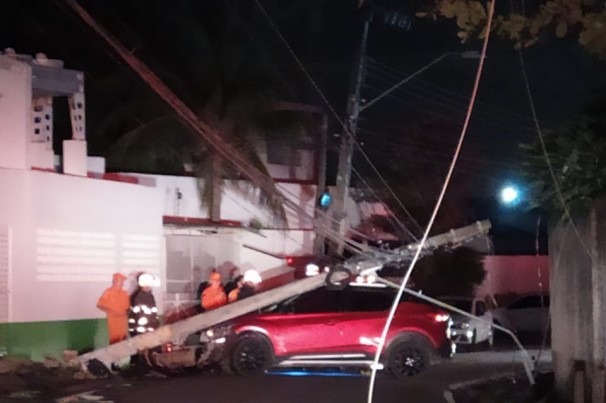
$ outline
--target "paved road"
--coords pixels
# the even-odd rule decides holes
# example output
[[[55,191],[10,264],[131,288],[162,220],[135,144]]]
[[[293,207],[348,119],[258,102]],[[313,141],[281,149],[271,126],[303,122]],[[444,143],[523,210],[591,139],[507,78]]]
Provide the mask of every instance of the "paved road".
[[[331,403],[346,402],[351,403],[366,402],[370,378],[356,374],[345,376],[298,376],[268,375],[250,378],[242,378],[233,376],[206,374],[197,374],[174,378],[146,377],[126,380],[116,379],[103,388],[96,390],[95,395],[111,402],[159,402],[260,403]],[[461,353],[451,361],[434,366],[419,376],[402,381],[395,381],[385,375],[380,375],[377,379],[373,401],[377,403],[401,403],[405,402],[440,403],[446,402],[443,393],[450,385],[498,375],[510,375],[523,370],[518,353],[509,351]],[[549,354],[545,354],[543,358],[549,360]]]

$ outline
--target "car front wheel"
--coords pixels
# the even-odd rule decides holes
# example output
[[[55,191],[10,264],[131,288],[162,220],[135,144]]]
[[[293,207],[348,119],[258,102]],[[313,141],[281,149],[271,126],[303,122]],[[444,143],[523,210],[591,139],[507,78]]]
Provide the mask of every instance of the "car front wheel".
[[[388,359],[388,370],[393,377],[400,379],[417,375],[419,373],[426,368],[429,362],[429,354],[427,350],[415,343],[408,342],[404,342],[395,346],[390,353]]]
[[[259,336],[247,334],[240,337],[235,343],[232,349],[231,356],[231,366],[234,373],[243,376],[250,376],[264,373],[267,369],[271,367],[273,360],[271,348],[268,343]]]

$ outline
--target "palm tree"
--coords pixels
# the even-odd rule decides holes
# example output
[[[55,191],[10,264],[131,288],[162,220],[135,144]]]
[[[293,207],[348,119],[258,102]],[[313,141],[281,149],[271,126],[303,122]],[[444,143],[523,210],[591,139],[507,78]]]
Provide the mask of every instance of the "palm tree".
[[[128,23],[133,28],[124,36],[140,38],[140,51],[159,76],[185,100],[201,119],[220,133],[226,141],[237,147],[255,167],[267,174],[267,170],[256,148],[258,141],[264,136],[282,133],[284,138],[291,139],[305,134],[305,123],[301,115],[272,111],[271,106],[277,99],[292,98],[291,90],[282,78],[277,66],[271,62],[263,46],[250,33],[254,26],[254,19],[242,18],[243,7],[239,2],[230,4],[180,7],[171,7],[171,13],[166,17],[167,9],[152,3],[152,7],[145,10],[147,23]],[[220,221],[221,187],[224,179],[239,179],[239,173],[194,136],[187,126],[140,82],[124,85],[128,72],[120,71],[107,79],[107,86],[115,89],[119,98],[126,91],[130,92],[120,109],[112,111],[99,127],[95,136],[114,140],[106,150],[109,169],[132,169],[137,171],[176,174],[183,173],[185,164],[191,164],[197,176],[203,205],[208,207],[211,220]],[[285,223],[285,209],[271,197],[245,181],[233,182],[241,192],[258,195],[259,202],[269,208],[277,223]],[[166,23],[165,30],[171,33],[170,40],[158,31],[158,24],[149,24],[149,19],[161,15]],[[129,11],[126,15],[141,14],[140,3],[128,4],[119,5]],[[215,20],[209,20],[202,11],[210,12]]]

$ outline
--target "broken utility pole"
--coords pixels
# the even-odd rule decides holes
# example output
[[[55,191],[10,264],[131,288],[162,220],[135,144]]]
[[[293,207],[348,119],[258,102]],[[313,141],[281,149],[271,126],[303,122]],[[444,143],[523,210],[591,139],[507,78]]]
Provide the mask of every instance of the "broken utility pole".
[[[163,326],[152,332],[142,334],[118,343],[85,354],[78,357],[80,363],[85,370],[91,360],[98,360],[109,368],[111,364],[117,362],[142,350],[156,347],[168,342],[180,343],[190,334],[271,305],[323,286],[326,282],[326,272],[322,274],[294,282],[221,307],[186,319],[172,324]],[[406,260],[412,256],[411,252],[415,251],[420,245],[416,244],[411,244],[393,251],[384,251],[376,250],[376,256],[368,258],[359,258],[345,263],[345,267],[354,274],[366,274],[380,269],[385,262]],[[490,226],[489,221],[484,221],[442,234],[427,239],[428,253],[439,247],[449,245],[456,246],[488,233]]]

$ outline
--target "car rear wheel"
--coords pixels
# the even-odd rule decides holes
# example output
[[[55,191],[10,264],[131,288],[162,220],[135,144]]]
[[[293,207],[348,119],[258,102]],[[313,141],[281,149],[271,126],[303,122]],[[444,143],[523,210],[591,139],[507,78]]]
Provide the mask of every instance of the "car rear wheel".
[[[403,342],[393,347],[388,358],[388,369],[390,374],[397,379],[401,379],[417,375],[419,373],[426,368],[429,362],[429,355],[428,351],[417,343],[409,342]]]
[[[243,376],[250,376],[264,373],[273,363],[273,357],[270,345],[262,337],[250,334],[245,334],[236,341],[232,349],[231,356],[231,366],[234,373]]]

